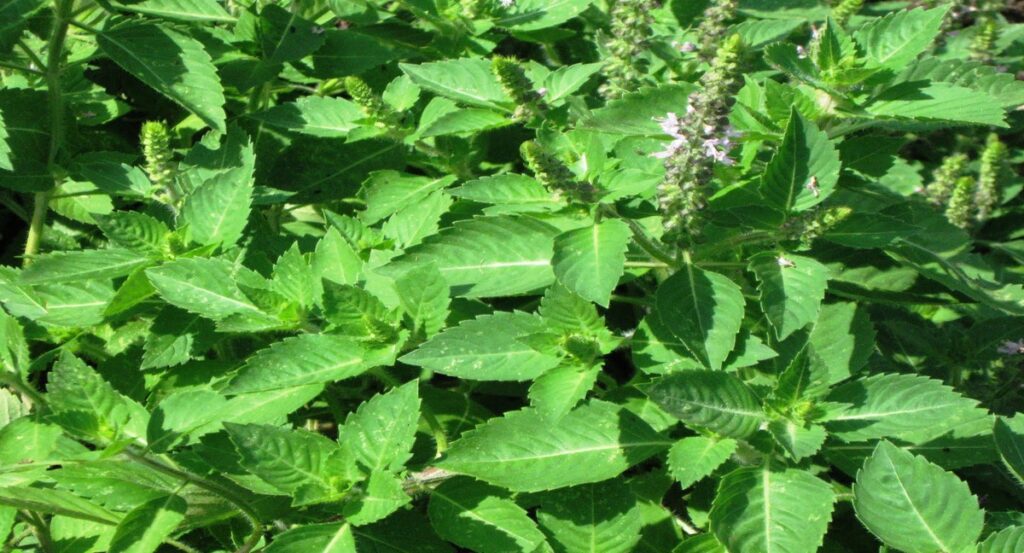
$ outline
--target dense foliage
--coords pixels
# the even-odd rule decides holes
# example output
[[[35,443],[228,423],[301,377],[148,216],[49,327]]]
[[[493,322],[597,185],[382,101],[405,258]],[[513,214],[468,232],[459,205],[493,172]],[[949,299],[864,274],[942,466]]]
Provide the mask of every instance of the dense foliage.
[[[0,0],[0,546],[4,552],[509,553],[790,553],[870,551],[1020,553],[1024,545],[1024,381],[1024,222],[1023,181],[1024,25],[1019,1],[717,0]]]

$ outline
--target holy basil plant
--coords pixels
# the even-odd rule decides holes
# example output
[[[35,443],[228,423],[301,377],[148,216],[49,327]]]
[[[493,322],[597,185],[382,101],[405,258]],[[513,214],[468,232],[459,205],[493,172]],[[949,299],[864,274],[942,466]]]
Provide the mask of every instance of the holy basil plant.
[[[684,0],[0,0],[0,546],[3,552],[528,553],[855,553],[1019,553],[1024,551],[1024,415],[1024,237],[1024,11],[1017,1]]]

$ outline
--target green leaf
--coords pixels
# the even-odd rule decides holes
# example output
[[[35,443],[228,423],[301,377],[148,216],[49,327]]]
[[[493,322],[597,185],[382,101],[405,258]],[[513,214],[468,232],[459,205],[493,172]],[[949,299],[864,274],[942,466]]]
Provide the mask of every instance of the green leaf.
[[[259,44],[262,50],[264,60],[271,64],[281,64],[299,60],[318,50],[325,42],[324,33],[314,23],[303,18],[298,10],[288,10],[273,3],[261,8],[259,20]]]
[[[314,273],[324,279],[337,284],[352,285],[358,281],[363,265],[363,261],[350,243],[343,238],[337,229],[332,227],[317,244],[311,263]]]
[[[830,227],[824,234],[823,238],[828,241],[853,248],[872,249],[886,246],[901,238],[913,235],[920,229],[901,220],[877,213],[854,213]]]
[[[661,327],[677,339],[701,364],[710,369],[719,369],[733,349],[744,315],[744,300],[740,287],[724,275],[699,269],[689,264],[661,283],[655,295],[655,316],[660,319]]]
[[[16,486],[0,487],[0,504],[7,505],[36,512],[60,515],[107,525],[117,524],[120,517],[104,508],[97,505],[72,493],[56,489],[52,489]]]
[[[361,404],[355,412],[349,414],[339,432],[338,440],[369,473],[380,471],[399,471],[410,457],[419,418],[420,401],[417,390],[418,381],[411,381],[384,394],[380,394]]]
[[[395,280],[395,289],[399,296],[400,303],[407,316],[412,320],[414,333],[428,338],[434,336],[444,328],[449,312],[450,298],[448,285],[438,269],[432,265],[426,265],[409,271]]]
[[[131,12],[174,20],[214,23],[231,23],[236,20],[215,0],[143,0],[142,2],[132,3],[123,3],[119,2],[113,3],[118,9]]]
[[[544,77],[543,88],[547,90],[543,97],[545,102],[549,104],[556,104],[561,100],[568,97],[589,81],[591,77],[602,69],[603,63],[584,63],[561,66]]]
[[[360,122],[367,117],[359,107],[353,102],[341,98],[314,96],[303,96],[294,102],[279,104],[266,111],[254,114],[249,117],[272,126],[313,136],[333,138],[343,138],[348,136],[349,132],[361,126]]]
[[[785,451],[792,459],[799,461],[818,452],[824,443],[827,435],[823,426],[816,424],[800,423],[785,419],[777,419],[769,423],[768,429],[777,443],[781,445]]]
[[[0,429],[0,466],[14,470],[18,464],[28,464],[47,461],[57,445],[58,440],[63,435],[62,430],[58,426],[36,422],[30,418],[26,417],[15,420]]]
[[[810,370],[813,375],[823,372],[829,375],[829,384],[835,384],[844,380],[860,371],[874,352],[875,344],[875,332],[866,310],[858,307],[856,303],[830,303],[822,306],[819,316],[808,337],[808,346],[811,351],[808,360]]]
[[[770,252],[764,252],[750,258],[749,268],[755,275],[759,283],[760,298],[762,309],[780,341],[818,319],[821,303],[824,298],[829,276],[829,269],[814,259],[809,257],[786,254],[777,255]]]
[[[167,495],[147,502],[129,511],[118,525],[110,544],[109,551],[113,553],[151,553],[157,550],[162,544],[184,520],[187,507],[186,501],[177,495]]]
[[[293,242],[291,246],[277,260],[272,270],[271,290],[304,309],[308,309],[321,302],[323,291],[321,280],[300,250],[297,242]]]
[[[911,121],[989,125],[1000,127],[1007,127],[1004,110],[996,99],[986,93],[944,83],[924,81],[899,84],[889,88],[874,98],[864,109],[877,120]]]
[[[225,170],[203,182],[185,198],[181,213],[181,221],[188,224],[192,239],[202,245],[220,244],[225,250],[236,243],[247,224],[251,209],[254,184],[253,177],[255,162],[252,142],[246,137],[235,136],[227,139],[242,142],[242,150],[239,154],[244,162],[241,166]],[[232,134],[236,132],[233,127]]]
[[[495,23],[499,26],[520,31],[531,31],[555,26],[565,22],[586,10],[593,2],[593,0],[518,0],[509,7],[504,9],[499,18]]]
[[[974,400],[957,393],[940,381],[917,375],[893,374],[878,374],[849,382],[834,389],[827,397],[827,401],[848,406],[825,422],[830,434],[847,442],[887,437],[919,442],[940,436],[958,423],[973,418],[987,416]]]
[[[347,523],[338,523],[316,524],[296,527],[286,531],[276,536],[265,550],[265,553],[357,553],[352,526]]]
[[[47,399],[50,409],[56,413],[55,421],[70,431],[91,440],[106,443],[121,437],[135,438],[144,441],[149,415],[142,406],[123,396],[95,371],[80,360],[65,350],[58,359],[48,376],[47,389]]]
[[[149,263],[148,259],[130,250],[110,248],[102,250],[85,250],[66,252],[56,252],[35,257],[33,263],[21,272],[20,281],[27,284],[61,283],[92,279],[109,279],[127,275],[140,266]]]
[[[666,113],[684,113],[689,101],[689,97],[698,87],[689,83],[660,84],[657,88],[644,88],[611,101],[605,106],[592,112],[591,116],[584,121],[584,127],[614,134],[667,137],[655,119],[665,117]]]
[[[405,174],[390,170],[373,172],[365,183],[367,208],[360,214],[360,218],[367,224],[374,224],[406,207],[420,202],[433,192],[440,190],[454,182],[455,178],[451,176],[432,178]]]
[[[441,537],[458,545],[482,553],[503,553],[510,552],[531,553],[545,542],[545,538],[526,511],[509,498],[509,494],[499,488],[465,478],[455,478],[446,481],[431,492],[428,513],[433,528]]]
[[[709,429],[721,435],[737,438],[744,438],[755,432],[764,418],[760,403],[751,390],[734,374],[717,371],[693,370],[668,375],[653,382],[645,391],[652,400],[670,414],[690,425]]]
[[[445,458],[436,465],[442,468],[467,475],[516,491],[538,491],[600,481],[615,477],[627,469],[666,448],[672,441],[663,438],[641,419],[627,410],[612,404],[594,400],[566,414],[556,426],[535,410],[527,409],[506,413],[503,417],[492,419],[468,432],[452,444]]]
[[[223,424],[241,457],[242,466],[284,494],[291,494],[293,506],[338,499],[347,487],[345,462],[341,461],[339,446],[322,436],[306,431],[263,425],[244,425],[232,423]]]
[[[324,45],[313,54],[313,66],[317,76],[326,77],[342,77],[360,74],[398,58],[403,54],[403,49],[396,44],[374,35],[359,32],[359,27],[342,30],[330,30],[324,33],[325,40]],[[397,106],[392,106],[401,111],[405,111]]]
[[[445,114],[432,121],[426,126],[418,129],[418,135],[424,138],[480,132],[504,127],[515,123],[515,121],[505,113],[489,109],[475,108],[467,108]]]
[[[190,438],[194,440],[205,434],[218,430],[220,422],[228,415],[227,410],[228,400],[222,395],[207,389],[198,388],[179,390],[162,399],[151,416],[147,430],[147,439],[150,449],[159,453],[169,450],[184,439]]]
[[[424,516],[412,509],[399,511],[381,521],[369,526],[355,528],[358,549],[359,553],[452,553],[453,549],[436,535]]]
[[[1024,526],[1012,526],[990,534],[978,547],[977,553],[1013,553],[1019,551],[1024,550]]]
[[[246,362],[224,392],[231,395],[299,387],[311,384],[327,383],[357,376],[369,368],[365,350],[361,345],[349,338],[330,334],[303,334],[298,336],[287,338],[255,353]]]
[[[822,543],[832,513],[835,496],[829,485],[806,471],[797,469],[773,470],[767,467],[750,467],[731,472],[722,479],[709,514],[711,529],[731,553],[762,553],[772,551],[791,553],[814,553]]]
[[[543,415],[555,420],[568,412],[587,396],[593,387],[600,371],[598,367],[581,367],[570,364],[555,368],[538,377],[530,387],[529,396],[531,404]]]
[[[122,211],[95,218],[97,225],[108,239],[117,246],[123,247],[146,256],[162,256],[166,248],[170,230],[165,223],[155,218],[140,212]]]
[[[415,65],[403,63],[399,64],[400,69],[418,85],[427,90],[456,101],[475,106],[500,109],[511,101],[504,91],[491,71],[491,64],[485,59],[463,58]]]
[[[512,212],[543,211],[556,211],[565,205],[534,178],[512,173],[506,173],[468,181],[459,187],[448,191],[452,196],[495,206],[486,211],[495,210]]]
[[[610,553],[625,553],[635,551],[640,540],[643,523],[641,508],[637,501],[637,497],[620,478],[594,484],[586,484],[545,493],[541,497],[536,517],[542,529],[549,536],[555,550],[568,552],[579,551]]]
[[[232,266],[224,260],[199,258],[182,258],[155,268],[146,269],[146,274],[163,299],[170,304],[190,312],[215,320],[224,318],[234,314],[260,314],[259,310],[241,291],[235,283],[234,271]]]
[[[105,30],[97,35],[97,43],[105,54],[129,73],[167,97],[193,113],[215,130],[225,131],[224,93],[211,59],[200,42],[188,36],[155,24],[139,24]]]
[[[1015,416],[1011,418],[997,417],[993,432],[993,437],[1003,463],[1017,481],[1024,486],[1024,417]]]
[[[448,212],[453,203],[451,197],[443,191],[437,190],[418,202],[404,207],[389,218],[382,227],[382,233],[385,237],[393,239],[403,248],[409,248],[420,243],[426,238],[437,233],[443,216]]]
[[[434,263],[448,282],[454,296],[487,297],[514,295],[535,291],[552,283],[554,279],[551,264],[554,236],[559,232],[556,228],[538,220],[521,216],[478,217],[460,222],[436,235],[428,237],[423,243],[410,249],[382,270],[385,275],[397,275],[423,263]]]
[[[0,170],[14,171],[14,167],[11,160],[11,150],[8,144],[8,135],[4,121],[2,108],[0,108]]]
[[[624,270],[625,256],[631,236],[631,232],[627,224],[617,219],[610,219],[592,226],[574,230],[558,235],[554,241],[554,255],[552,262],[554,272],[559,281],[578,295],[607,308],[611,294]]]
[[[853,503],[857,516],[871,532],[887,545],[908,553],[960,552],[970,549],[976,542],[982,531],[984,515],[967,485],[954,475],[920,457],[902,450],[886,441],[881,441],[858,473],[853,489],[854,497]]]
[[[855,34],[855,38],[859,45],[864,48],[867,58],[867,67],[902,68],[909,64],[928,48],[939,34],[944,18],[949,9],[948,5],[930,9],[896,10],[881,18],[876,19],[860,28]]]
[[[7,55],[20,37],[23,31],[29,24],[32,16],[47,4],[44,0],[8,0],[0,4],[0,55]]]
[[[690,436],[682,439],[673,444],[668,454],[668,461],[669,473],[680,485],[682,489],[686,489],[709,475],[729,458],[737,448],[737,442],[729,438],[717,439],[701,436]]]
[[[536,350],[526,342],[521,340],[532,334],[544,331],[543,321],[535,315],[519,312],[499,312],[460,322],[458,326],[448,328],[428,341],[417,349],[401,358],[402,362],[426,368],[442,374],[473,380],[506,380],[519,381],[532,379],[560,364],[560,359],[554,355]]]
[[[349,523],[356,526],[360,526],[373,523],[386,517],[413,500],[403,488],[403,481],[391,473],[385,472],[373,472],[366,481],[364,493],[356,500],[344,506],[342,514]]]
[[[793,107],[780,147],[766,167],[761,179],[760,192],[770,206],[787,213],[804,211],[822,202],[834,191],[840,172],[839,154],[835,146],[815,124],[807,120]]]

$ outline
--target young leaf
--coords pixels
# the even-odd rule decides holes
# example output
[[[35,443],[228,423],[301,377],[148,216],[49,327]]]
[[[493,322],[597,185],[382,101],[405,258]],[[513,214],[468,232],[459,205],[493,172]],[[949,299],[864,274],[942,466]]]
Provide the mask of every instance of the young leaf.
[[[984,514],[967,485],[954,475],[920,457],[902,450],[886,441],[881,441],[858,473],[856,482],[853,487],[854,497],[853,503],[857,516],[871,532],[889,546],[910,553],[922,553],[938,551],[966,551],[974,545],[982,531]]]
[[[407,175],[393,171],[378,171],[371,174],[365,183],[367,208],[360,214],[360,218],[367,224],[373,224],[407,207],[418,203],[437,190],[441,190],[450,185],[456,179],[451,176],[435,178]]]
[[[523,175],[507,173],[468,181],[459,187],[448,191],[453,196],[494,206],[484,212],[507,212],[555,211],[564,205],[537,180]]]
[[[835,496],[830,486],[810,473],[799,469],[772,470],[766,466],[737,469],[723,478],[715,497],[709,516],[712,531],[731,553],[762,553],[770,551],[784,551],[788,553],[814,553],[821,545],[832,513]]]
[[[438,466],[447,470],[469,475],[514,491],[538,491],[600,481],[617,476],[630,467],[666,448],[672,441],[663,438],[641,419],[623,408],[602,401],[592,401],[566,414],[556,425],[531,408],[512,412],[478,426],[454,442]]]
[[[535,315],[519,312],[499,312],[489,315],[482,315],[474,319],[461,322],[458,326],[450,327],[432,338],[415,350],[401,358],[402,362],[426,368],[443,374],[471,380],[530,380],[560,364],[560,359],[552,354],[536,350],[523,340],[528,336],[544,331],[543,321]]]
[[[187,389],[178,391],[161,400],[150,419],[147,431],[147,440],[151,449],[156,452],[163,452],[170,449],[184,438],[195,439],[205,434],[219,429],[219,423],[227,414],[227,399],[222,395],[210,390],[200,389]]]
[[[314,273],[331,282],[344,285],[353,285],[358,281],[363,265],[363,261],[349,242],[344,239],[336,228],[331,227],[317,244],[311,263]]]
[[[346,379],[359,375],[369,368],[364,348],[356,342],[346,337],[328,334],[304,334],[283,340],[257,352],[248,359],[237,375],[223,392],[230,395],[285,389]]]
[[[749,388],[734,374],[717,371],[691,371],[679,372],[656,380],[646,390],[647,395],[667,412],[690,425],[709,429],[724,436],[744,438],[755,432],[765,416],[757,398]]]
[[[88,439],[105,443],[126,436],[144,441],[149,415],[143,407],[122,395],[89,366],[65,350],[54,365],[47,384],[47,398],[49,407],[55,412],[55,421],[70,431]]]
[[[413,500],[403,488],[403,483],[401,479],[388,472],[379,471],[371,473],[367,480],[363,494],[355,501],[346,504],[342,514],[349,523],[355,526],[363,526],[383,519]]]
[[[813,258],[788,254],[778,255],[771,252],[764,252],[750,258],[749,268],[755,275],[759,283],[760,298],[762,309],[780,341],[784,340],[794,332],[818,319],[820,307],[826,291],[829,272],[827,268]]]
[[[449,311],[450,299],[448,285],[438,269],[433,265],[426,265],[411,270],[395,280],[395,288],[406,315],[412,320],[414,333],[430,339],[444,327]]]
[[[9,135],[8,135],[3,117],[3,112],[0,108],[0,170],[14,171],[14,167],[11,161],[11,150],[7,140]]]
[[[349,414],[339,432],[338,442],[352,453],[354,458],[369,474],[379,471],[399,471],[410,457],[419,418],[420,402],[417,391],[418,381],[411,381],[384,394],[378,395],[365,402],[353,413]]]
[[[553,369],[538,377],[530,387],[528,394],[532,405],[543,415],[555,420],[568,412],[587,396],[593,387],[600,371],[598,367],[581,367],[569,364]]]
[[[462,477],[446,481],[432,492],[428,510],[431,523],[440,536],[459,545],[481,553],[517,552],[526,553],[535,551],[546,539],[524,510],[509,498],[509,494],[499,488]]]
[[[286,531],[276,536],[264,551],[268,553],[357,553],[352,525],[345,522],[339,523],[315,524],[296,527]]]
[[[97,35],[97,43],[104,53],[129,73],[193,113],[215,130],[225,131],[224,93],[211,59],[200,42],[188,36],[159,25],[149,24],[135,24],[106,30]]]
[[[824,443],[827,436],[824,426],[816,424],[803,424],[785,419],[777,419],[769,423],[768,429],[777,443],[781,445],[787,454],[794,460],[799,461],[818,452]]]
[[[688,266],[660,284],[655,297],[655,314],[660,320],[661,328],[670,333],[705,367],[715,370],[719,369],[732,350],[743,319],[744,300],[740,287],[724,275]]]
[[[737,447],[737,442],[731,438],[716,439],[700,436],[690,436],[682,439],[673,444],[668,455],[669,474],[679,483],[682,489],[686,489],[709,475],[730,457]]]
[[[840,161],[837,149],[824,133],[812,122],[808,121],[793,107],[781,144],[764,171],[760,185],[760,192],[769,205],[787,214],[806,210],[822,202],[834,191],[840,173]]]
[[[347,471],[338,446],[323,436],[304,431],[263,425],[243,425],[226,422],[225,426],[241,457],[242,466],[281,492],[292,495],[292,504],[296,506],[318,502],[338,499],[347,487],[346,475]]]
[[[559,281],[572,291],[584,298],[607,308],[611,293],[624,271],[625,255],[631,236],[629,226],[618,219],[610,219],[595,225],[566,232],[555,237],[554,244],[553,270]]]
[[[205,179],[186,198],[182,207],[181,220],[189,225],[192,239],[201,245],[220,244],[226,249],[233,245],[241,236],[250,215],[254,183],[253,176],[255,161],[252,142],[243,132],[233,127],[227,138],[227,143],[221,146],[222,152],[238,146],[239,150],[236,154],[240,161],[239,165],[220,168],[216,174]]]
[[[168,495],[148,501],[127,513],[116,529],[109,548],[110,553],[151,553],[157,550],[160,546],[184,520],[188,504],[178,495]]]
[[[421,244],[412,248],[383,269],[386,275],[400,274],[417,265],[434,262],[451,287],[453,295],[471,297],[488,297],[523,294],[545,287],[554,280],[551,263],[554,236],[558,233],[557,229],[541,221],[522,216],[498,216],[478,218],[460,222],[436,235],[429,237]]]
[[[635,495],[620,478],[603,482],[571,487],[542,494],[537,515],[538,522],[550,539],[557,551],[601,551],[607,553],[626,553],[634,550],[640,540],[643,517]]]

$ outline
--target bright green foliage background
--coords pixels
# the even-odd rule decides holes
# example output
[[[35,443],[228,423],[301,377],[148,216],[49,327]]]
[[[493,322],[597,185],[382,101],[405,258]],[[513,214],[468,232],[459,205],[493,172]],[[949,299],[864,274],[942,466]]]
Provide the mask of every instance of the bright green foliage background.
[[[700,52],[707,0],[278,0],[0,0],[0,548],[3,552],[530,553],[808,553],[816,552],[1021,553],[1024,545],[1024,333],[1024,214],[1020,168],[1024,161],[1024,15],[1018,2],[743,0],[720,32],[743,40],[727,113],[735,145],[704,183],[699,233],[666,239],[659,199],[666,163],[651,155],[673,145],[659,122],[673,114],[684,117],[715,50]],[[965,154],[964,174],[998,185],[991,212],[965,223],[928,195],[937,168],[953,154]],[[640,6],[646,40],[632,59],[615,59],[622,5]],[[614,98],[604,88],[616,63],[636,68],[631,89]],[[519,90],[500,80],[491,60],[500,55],[518,59]],[[519,153],[528,140],[561,172],[560,180]],[[991,132],[1007,149],[994,170],[981,153]]]

